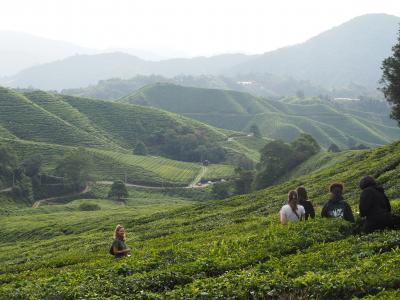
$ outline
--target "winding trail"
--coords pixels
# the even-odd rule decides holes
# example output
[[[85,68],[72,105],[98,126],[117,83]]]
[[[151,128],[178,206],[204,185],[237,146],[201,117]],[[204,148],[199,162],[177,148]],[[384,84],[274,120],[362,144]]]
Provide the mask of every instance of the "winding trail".
[[[0,190],[0,194],[2,192],[8,192],[12,190],[12,187],[8,187],[10,188],[7,188]]]
[[[206,166],[202,166],[202,168],[198,175],[194,178],[194,180],[185,188],[197,188],[201,186],[197,186],[197,183],[201,181],[202,177],[203,178],[207,171],[207,167]]]
[[[134,184],[126,183],[125,185],[129,187],[135,187],[147,189],[158,190],[173,189],[180,188],[184,189],[201,188],[205,188],[210,184],[206,184],[198,185],[198,184],[207,172],[207,166],[202,166],[201,170],[193,180],[188,186],[180,187],[168,187],[150,186]],[[46,203],[55,202],[60,199],[67,197],[72,197],[81,195],[86,193],[90,191],[91,189],[90,185],[87,185],[81,192],[68,194],[63,196],[54,197],[38,200],[33,203],[32,208],[37,208]],[[96,184],[107,185],[112,185],[114,181],[96,181]],[[11,187],[1,191],[0,192],[7,191],[11,190]]]
[[[61,199],[67,197],[72,197],[81,195],[86,193],[90,191],[91,189],[92,188],[88,185],[87,185],[84,190],[80,191],[82,192],[73,193],[61,196],[48,198],[35,201],[32,206],[32,208],[37,208],[41,205],[49,202],[53,202],[59,199]]]

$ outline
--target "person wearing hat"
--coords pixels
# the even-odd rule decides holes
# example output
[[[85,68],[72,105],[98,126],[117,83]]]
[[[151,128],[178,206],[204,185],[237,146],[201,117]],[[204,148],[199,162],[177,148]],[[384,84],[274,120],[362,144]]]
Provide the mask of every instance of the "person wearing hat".
[[[353,223],[355,222],[353,214],[350,206],[344,199],[342,195],[344,187],[342,183],[334,183],[330,185],[329,190],[331,194],[330,200],[324,204],[321,214],[322,217],[331,218],[341,218],[345,220]]]

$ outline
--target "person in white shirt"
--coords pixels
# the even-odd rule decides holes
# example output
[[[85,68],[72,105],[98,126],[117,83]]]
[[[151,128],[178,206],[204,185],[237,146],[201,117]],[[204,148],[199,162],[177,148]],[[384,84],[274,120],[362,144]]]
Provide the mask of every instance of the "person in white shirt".
[[[303,206],[299,205],[298,204],[298,196],[296,191],[293,190],[288,193],[288,204],[283,206],[280,211],[280,216],[281,224],[286,224],[290,221],[291,222],[297,222],[303,220],[305,215],[305,210]]]

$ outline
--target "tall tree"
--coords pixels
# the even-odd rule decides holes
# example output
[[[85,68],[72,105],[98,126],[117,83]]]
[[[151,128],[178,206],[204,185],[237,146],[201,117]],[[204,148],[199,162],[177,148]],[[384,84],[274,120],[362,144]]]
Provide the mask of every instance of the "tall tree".
[[[253,133],[254,137],[260,138],[262,137],[259,127],[255,124],[254,124],[250,126],[250,132]]]
[[[120,202],[123,198],[127,198],[128,196],[128,192],[125,184],[121,181],[114,181],[112,185],[109,192],[108,197],[112,199],[116,199]]]
[[[75,189],[79,189],[87,184],[91,177],[90,174],[92,170],[92,160],[89,154],[83,148],[79,148],[71,153],[66,155],[59,163],[56,169],[56,174],[65,178],[77,187]]]
[[[18,159],[18,158],[15,152],[9,147],[5,145],[0,145],[0,185],[2,181],[5,184],[11,184],[13,181],[13,176],[17,167]]]
[[[139,141],[136,146],[134,150],[134,154],[138,155],[142,155],[146,156],[148,152],[146,145],[143,142]]]
[[[383,61],[381,69],[382,69],[383,73],[381,80],[382,85],[381,89],[384,94],[385,98],[393,105],[392,110],[391,117],[397,121],[400,126],[400,30],[399,30],[397,43],[392,48],[392,55],[387,58]]]

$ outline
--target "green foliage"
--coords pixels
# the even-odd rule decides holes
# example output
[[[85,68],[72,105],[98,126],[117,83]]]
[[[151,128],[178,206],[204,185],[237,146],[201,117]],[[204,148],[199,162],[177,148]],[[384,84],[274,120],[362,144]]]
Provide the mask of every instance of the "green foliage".
[[[254,137],[261,138],[262,136],[259,128],[256,124],[252,124],[250,127],[250,131],[253,135]]]
[[[261,151],[261,160],[257,167],[258,171],[254,180],[254,187],[257,189],[264,188],[271,185],[284,175],[292,170],[296,166],[305,161],[310,157],[320,151],[320,147],[314,139],[310,135],[302,134],[290,144],[287,144],[282,141],[272,141],[266,144],[264,148]]]
[[[83,203],[79,205],[79,210],[84,211],[96,211],[101,209],[101,207],[99,205],[91,203]]]
[[[225,182],[226,183],[214,183],[212,186],[212,196],[216,199],[224,199],[230,196],[230,184]]]
[[[56,174],[64,178],[69,181],[76,186],[76,191],[81,187],[86,185],[90,179],[90,175],[93,167],[93,163],[91,157],[87,151],[83,148],[78,148],[78,149],[67,155],[60,161],[56,168]]]
[[[0,187],[6,187],[4,186],[8,184],[9,186],[13,181],[13,175],[17,166],[18,160],[18,158],[14,150],[7,146],[8,145],[0,144]]]
[[[148,154],[148,151],[146,146],[143,142],[139,141],[141,142],[138,142],[134,150],[134,154],[139,155],[144,155],[144,156]]]
[[[235,190],[235,194],[245,194],[250,192],[252,187],[252,185],[254,178],[254,171],[250,170],[243,169],[239,167],[235,169],[235,173],[236,177],[234,181]]]
[[[399,30],[397,43],[392,48],[392,55],[386,58],[382,63],[382,70],[383,72],[381,80],[382,87],[381,89],[383,92],[385,97],[392,105],[392,112],[391,116],[400,123],[400,30]]]
[[[316,98],[303,98],[289,97],[278,100],[264,99],[249,94],[232,91],[178,86],[171,84],[156,84],[145,87],[130,95],[119,100],[120,102],[131,103],[156,107],[184,115],[220,128],[238,131],[249,132],[252,125],[256,125],[263,136],[274,139],[280,139],[290,143],[301,133],[306,133],[312,135],[320,145],[326,148],[333,142],[341,148],[347,147],[348,138],[355,137],[356,143],[371,146],[381,145],[400,138],[400,129],[395,127],[395,123],[388,116],[390,110],[384,102],[365,99],[361,101],[326,101]]]
[[[33,199],[33,194],[31,178],[22,174],[17,183],[12,187],[12,191],[11,192],[14,198],[18,199],[22,199],[29,203],[32,203]]]
[[[328,151],[331,152],[336,153],[341,151],[340,148],[335,144],[333,143],[329,146]]]
[[[23,161],[21,167],[23,170],[24,174],[25,174],[29,177],[33,177],[38,175],[40,173],[42,165],[42,161],[43,159],[40,155],[36,155],[34,156],[29,158]]]
[[[366,174],[375,175],[384,186],[389,197],[398,199],[400,143],[366,151],[347,151],[336,154],[327,153],[332,159],[308,174],[266,189],[228,199],[198,203],[180,201],[162,197],[157,191],[145,197],[143,192],[130,190],[131,196],[123,207],[111,200],[79,200],[65,205],[9,210],[0,219],[0,298],[8,299],[119,298],[144,299],[255,299],[278,298],[344,299],[370,297],[396,299],[400,270],[399,251],[400,231],[384,231],[362,236],[352,236],[352,224],[341,220],[317,219],[283,226],[279,224],[278,211],[286,199],[287,191],[301,185],[306,186],[311,200],[317,208],[329,197],[327,190],[330,182],[342,180],[346,187],[344,197],[355,207],[359,195],[358,180]],[[127,243],[132,249],[132,257],[115,261],[108,253],[116,223],[124,224],[127,232]],[[94,212],[80,211],[78,205],[87,201],[99,205],[102,209]],[[392,200],[393,211],[399,212],[400,203]],[[94,192],[106,194],[106,188],[99,192],[96,187]]]
[[[124,198],[127,198],[129,194],[125,185],[122,181],[115,181],[112,185],[108,194],[108,198],[115,199],[116,199],[119,201]]]

